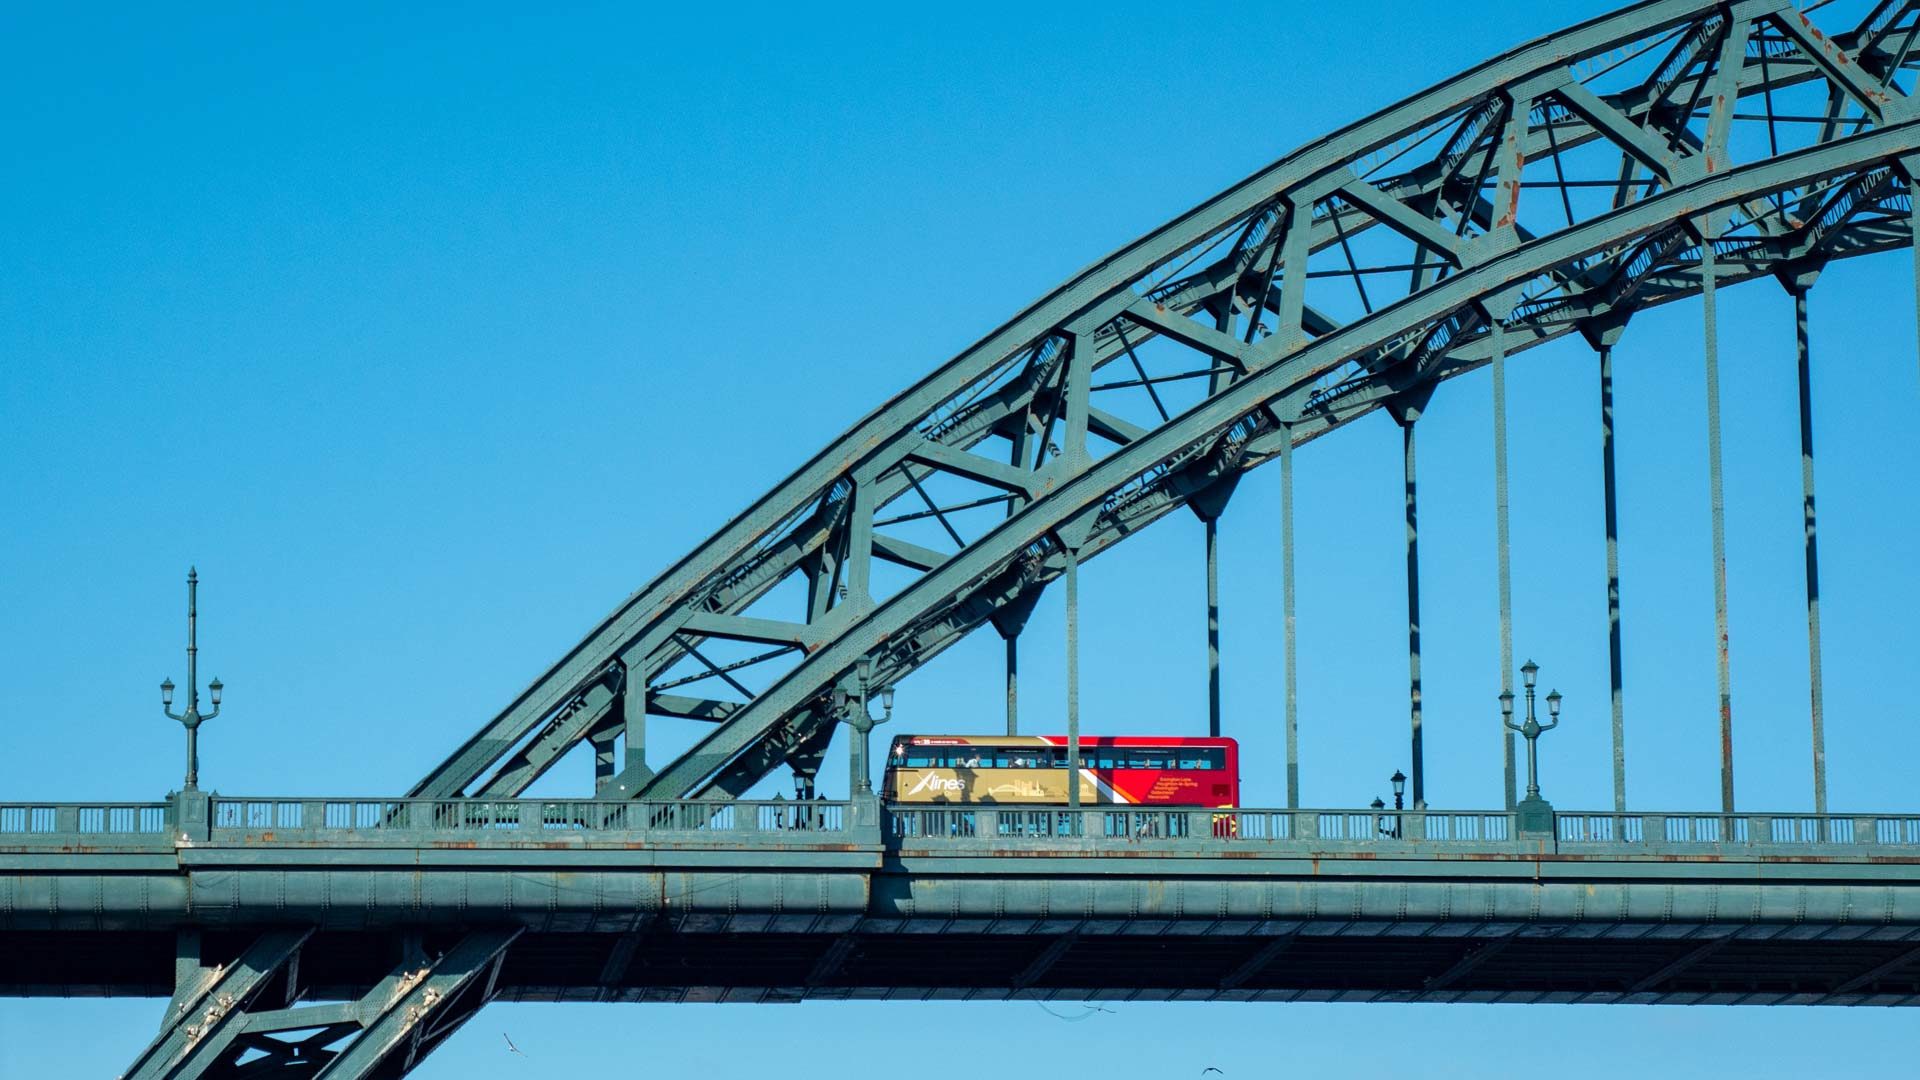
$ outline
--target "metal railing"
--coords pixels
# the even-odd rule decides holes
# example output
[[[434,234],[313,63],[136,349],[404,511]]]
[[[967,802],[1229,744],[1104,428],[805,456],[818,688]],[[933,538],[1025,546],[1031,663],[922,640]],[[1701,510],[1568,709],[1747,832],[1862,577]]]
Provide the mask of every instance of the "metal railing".
[[[1626,851],[1647,851],[1808,848],[1857,849],[1863,846],[1920,848],[1920,815],[1858,815],[1663,813],[1556,813],[1552,835],[1529,836],[1519,833],[1515,814],[1493,811],[1295,810],[1089,807],[1080,809],[925,806],[889,806],[886,833],[891,840],[1082,838],[1125,841],[1172,840],[1359,845],[1500,846],[1515,842],[1575,850],[1591,845]]]
[[[1056,807],[894,806],[887,808],[888,834],[891,838],[1056,837],[1125,840],[1182,839],[1246,840],[1267,842],[1328,841],[1369,843],[1395,840],[1473,843],[1508,840],[1512,837],[1511,816],[1505,813],[1344,810],[1278,810],[1227,808],[1152,808],[1101,806],[1074,810]]]
[[[1666,812],[1658,813],[1557,813],[1555,839],[1563,844],[1601,844],[1667,848],[1711,846],[1726,847],[1920,846],[1920,815],[1713,814]]]
[[[1547,846],[1567,853],[1816,850],[1837,854],[1871,848],[1920,855],[1920,815],[1862,815],[1562,812],[1555,815],[1551,835],[1521,835],[1513,814],[1495,811],[1203,808],[958,806],[877,806],[881,842],[918,844],[956,840],[1152,842],[1321,846],[1402,845],[1408,848]],[[297,798],[213,796],[208,803],[210,839],[251,843],[388,841],[456,835],[511,843],[534,835],[550,841],[564,834],[719,843],[766,842],[799,834],[837,834],[851,841],[863,829],[845,801],[633,802],[614,800]],[[0,803],[0,844],[93,843],[172,844],[177,809],[171,801],[140,803]]]
[[[167,833],[171,803],[48,803],[0,804],[0,840],[12,838],[141,834],[158,835]]]
[[[458,799],[289,799],[217,797],[212,800],[212,825],[215,835],[234,832],[294,837],[325,834],[372,835],[395,832],[436,833],[566,832],[644,834],[836,833],[845,831],[847,803],[818,801],[644,802],[605,800]]]

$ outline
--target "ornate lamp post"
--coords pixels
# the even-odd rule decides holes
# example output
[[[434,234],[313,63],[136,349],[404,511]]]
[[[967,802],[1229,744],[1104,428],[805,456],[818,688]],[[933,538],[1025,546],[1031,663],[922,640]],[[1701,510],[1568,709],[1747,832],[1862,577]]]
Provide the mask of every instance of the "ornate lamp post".
[[[187,744],[187,766],[184,791],[196,791],[198,766],[197,751],[197,729],[200,724],[219,715],[223,683],[216,677],[206,686],[213,709],[203,714],[198,710],[197,655],[197,571],[190,567],[188,580],[187,705],[184,714],[176,714],[171,709],[175,687],[169,676],[160,686],[165,715],[181,723],[186,728]]]
[[[1521,668],[1526,696],[1526,712],[1524,722],[1517,724],[1513,721],[1514,697],[1510,690],[1499,694],[1504,726],[1520,734],[1526,740],[1528,781],[1526,797],[1516,806],[1518,830],[1522,833],[1551,833],[1553,826],[1552,805],[1541,797],[1538,780],[1537,741],[1541,734],[1558,726],[1562,695],[1555,689],[1546,697],[1551,720],[1543,725],[1536,720],[1535,699],[1538,665],[1530,660]]]
[[[1394,773],[1385,780],[1394,787],[1394,813],[1386,816],[1386,803],[1378,798],[1373,799],[1373,813],[1379,817],[1379,828],[1380,836],[1391,836],[1396,840],[1402,839],[1402,824],[1405,820],[1399,812],[1407,808],[1407,775],[1398,769],[1394,769]]]
[[[859,666],[858,699],[852,703],[849,718],[854,734],[849,748],[851,770],[850,795],[855,799],[870,797],[873,793],[869,764],[869,736],[873,727],[890,721],[894,703],[894,688],[890,684],[880,688],[880,698],[884,714],[876,719],[870,712],[871,661],[863,657]]]

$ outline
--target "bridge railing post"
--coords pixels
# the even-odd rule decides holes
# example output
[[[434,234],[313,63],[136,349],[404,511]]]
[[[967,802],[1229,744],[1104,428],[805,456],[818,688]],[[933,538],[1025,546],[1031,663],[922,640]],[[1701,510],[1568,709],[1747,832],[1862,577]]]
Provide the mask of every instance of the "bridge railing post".
[[[1642,827],[1641,843],[1651,848],[1658,848],[1664,845],[1666,838],[1666,815],[1655,813],[1641,815]]]
[[[1873,844],[1878,842],[1877,822],[1873,816],[1856,816],[1851,819],[1853,830],[1852,841],[1857,844]]]
[[[877,836],[882,824],[882,808],[877,794],[871,791],[865,792],[854,792],[849,799],[847,827],[849,832],[864,830],[872,830]]]
[[[182,790],[174,795],[173,804],[174,836],[204,842],[211,838],[211,796],[202,789]]]

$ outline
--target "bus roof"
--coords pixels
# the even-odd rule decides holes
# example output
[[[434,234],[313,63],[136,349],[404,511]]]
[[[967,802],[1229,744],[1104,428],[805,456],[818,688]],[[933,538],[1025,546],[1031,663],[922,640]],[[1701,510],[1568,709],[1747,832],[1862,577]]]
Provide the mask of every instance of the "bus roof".
[[[1052,746],[1065,746],[1069,739],[1064,735],[999,735],[995,736],[961,735],[899,735],[893,739],[894,745],[929,746],[1033,747]],[[1237,746],[1235,740],[1227,738],[1164,736],[1095,736],[1081,735],[1082,745],[1127,747]]]

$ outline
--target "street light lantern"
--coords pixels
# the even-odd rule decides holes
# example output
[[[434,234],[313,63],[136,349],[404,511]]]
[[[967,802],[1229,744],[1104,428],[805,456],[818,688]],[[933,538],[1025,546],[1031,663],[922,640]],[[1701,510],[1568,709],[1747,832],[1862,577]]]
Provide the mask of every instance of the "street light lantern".
[[[1533,812],[1528,809],[1531,804],[1545,805],[1541,797],[1538,783],[1537,740],[1541,734],[1558,726],[1562,696],[1556,689],[1549,692],[1546,699],[1550,716],[1549,722],[1542,724],[1537,720],[1535,710],[1535,691],[1538,665],[1530,660],[1522,668],[1526,693],[1526,707],[1524,721],[1517,723],[1513,720],[1514,696],[1511,691],[1504,691],[1499,695],[1503,716],[1503,726],[1521,735],[1526,740],[1528,781],[1527,796],[1520,807],[1523,814]]]
[[[1386,804],[1380,797],[1376,797],[1370,805],[1373,810],[1380,811],[1384,809]]]
[[[1397,769],[1390,779],[1397,804],[1403,794],[1407,777],[1399,770]]]
[[[891,684],[883,687],[881,691],[881,701],[885,712],[890,715],[894,707],[895,689]]]
[[[197,678],[197,571],[190,568],[188,579],[188,622],[186,703],[183,713],[175,713],[172,709],[175,686],[170,677],[161,684],[163,711],[166,716],[182,724],[187,736],[187,764],[184,791],[197,791],[198,758],[197,753],[197,729],[203,723],[218,716],[224,686],[216,676],[207,687],[211,708],[204,713],[199,710],[199,694]]]

